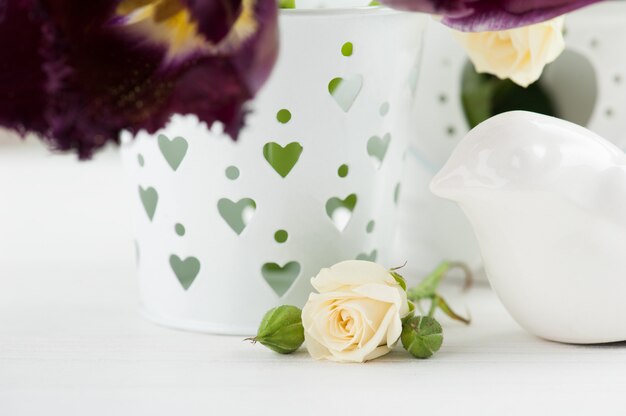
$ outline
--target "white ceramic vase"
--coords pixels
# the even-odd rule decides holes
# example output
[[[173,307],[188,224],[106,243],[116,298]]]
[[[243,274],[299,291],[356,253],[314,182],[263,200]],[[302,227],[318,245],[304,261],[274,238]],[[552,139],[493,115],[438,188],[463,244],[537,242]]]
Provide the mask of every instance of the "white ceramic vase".
[[[265,311],[280,304],[303,305],[311,290],[309,279],[321,269],[340,261],[357,258],[376,260],[389,266],[404,154],[408,138],[415,134],[415,122],[411,118],[419,68],[420,52],[426,16],[375,7],[353,9],[311,10],[285,10],[280,14],[281,46],[280,58],[269,81],[252,105],[252,112],[237,143],[214,130],[210,131],[192,116],[174,116],[169,124],[156,135],[139,134],[134,140],[126,136],[122,151],[133,192],[141,306],[143,313],[156,323],[183,329],[232,334],[253,334]]]
[[[435,21],[430,21],[427,29],[423,63],[418,90],[417,134],[411,142],[407,160],[407,171],[400,215],[402,227],[397,244],[400,258],[412,258],[420,273],[427,272],[443,259],[463,260],[476,270],[481,269],[482,261],[476,239],[468,221],[456,205],[433,196],[428,189],[428,184],[434,175],[443,165],[459,142],[469,130],[461,102],[462,72],[468,61],[466,53],[456,41],[449,29]],[[626,149],[626,56],[623,52],[623,46],[626,41],[626,3],[614,1],[599,3],[566,16],[566,50],[558,60],[547,67],[541,81],[554,99],[562,117],[584,126],[609,140],[622,149]]]

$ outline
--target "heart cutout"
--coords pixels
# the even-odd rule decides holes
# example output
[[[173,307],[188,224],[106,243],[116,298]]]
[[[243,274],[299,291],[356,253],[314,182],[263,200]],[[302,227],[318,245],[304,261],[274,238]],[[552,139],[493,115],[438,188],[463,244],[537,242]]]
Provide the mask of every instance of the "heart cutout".
[[[328,91],[335,101],[342,109],[345,113],[350,110],[358,96],[363,86],[363,77],[358,74],[349,79],[338,77],[331,80],[328,85]]]
[[[359,254],[356,258],[356,260],[361,260],[366,261],[375,262],[377,258],[377,250],[373,250],[370,254],[364,253]]]
[[[238,236],[242,233],[252,218],[256,209],[256,205],[255,201],[249,198],[244,198],[236,202],[234,202],[227,198],[223,198],[218,201],[218,210],[221,216],[224,220]]]
[[[344,200],[337,197],[330,198],[326,204],[326,210],[327,214],[339,231],[343,231],[346,227],[352,217],[353,212],[356,206],[358,198],[356,194],[350,194]]]
[[[264,145],[263,154],[266,160],[279,175],[284,178],[289,174],[298,161],[304,148],[297,142],[293,142],[283,147],[273,141]]]
[[[152,221],[154,217],[158,203],[158,199],[159,197],[156,189],[152,187],[144,188],[140,186],[139,189],[140,198],[143,206],[150,221]]]
[[[276,263],[267,263],[262,266],[261,272],[265,280],[278,296],[283,296],[290,288],[296,280],[300,273],[301,269],[300,263],[293,261],[287,263],[282,267]]]
[[[188,290],[198,275],[201,267],[200,262],[196,257],[189,257],[183,260],[177,255],[171,255],[169,261],[170,261],[170,265],[180,283],[185,290]]]
[[[183,137],[177,137],[171,140],[165,135],[162,134],[158,136],[158,145],[165,159],[172,169],[175,171],[179,168],[187,153],[188,149],[188,143]]]
[[[368,140],[367,147],[367,152],[374,162],[375,167],[378,169],[381,167],[388,150],[389,145],[391,140],[391,135],[388,133],[381,138],[377,136],[373,136]]]

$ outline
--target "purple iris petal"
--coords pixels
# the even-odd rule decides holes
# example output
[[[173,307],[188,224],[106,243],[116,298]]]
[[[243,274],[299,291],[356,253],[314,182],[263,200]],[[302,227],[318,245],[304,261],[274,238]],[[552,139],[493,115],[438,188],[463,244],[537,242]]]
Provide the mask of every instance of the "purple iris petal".
[[[602,0],[382,0],[386,5],[396,8],[439,14],[443,16],[443,23],[458,30],[467,31],[489,31],[504,30],[528,25],[548,20]]]
[[[194,114],[209,125],[217,121],[223,122],[228,133],[235,139],[243,123],[244,106],[255,94],[267,78],[276,58],[277,46],[277,13],[275,0],[255,0],[251,13],[255,22],[252,29],[246,28],[244,37],[230,36],[242,11],[241,0],[172,1],[173,7],[157,10],[156,19],[164,19],[189,3],[187,10],[202,39],[191,46],[171,46],[148,30],[143,32],[124,25],[116,16],[120,0],[11,0],[6,3],[5,18],[0,21],[0,38],[14,40],[0,43],[0,125],[23,133],[34,132],[60,150],[75,150],[81,158],[89,158],[94,150],[109,142],[118,142],[121,131],[128,130],[135,133],[142,129],[153,132],[164,126],[172,114]],[[140,8],[151,3],[146,0],[133,0]]]

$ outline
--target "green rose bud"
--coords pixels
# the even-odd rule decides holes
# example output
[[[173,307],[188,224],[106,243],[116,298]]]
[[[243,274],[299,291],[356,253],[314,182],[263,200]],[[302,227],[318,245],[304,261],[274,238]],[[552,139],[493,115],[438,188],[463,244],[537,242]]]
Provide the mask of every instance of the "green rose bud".
[[[415,357],[422,359],[429,358],[440,349],[443,341],[442,328],[440,324],[432,317],[413,316],[403,322],[403,328],[401,336],[401,340],[404,348]]]
[[[261,323],[256,337],[249,340],[260,343],[273,351],[283,354],[289,354],[295,352],[304,342],[304,331],[301,318],[301,310],[293,306],[285,305],[270,310],[265,315]]]

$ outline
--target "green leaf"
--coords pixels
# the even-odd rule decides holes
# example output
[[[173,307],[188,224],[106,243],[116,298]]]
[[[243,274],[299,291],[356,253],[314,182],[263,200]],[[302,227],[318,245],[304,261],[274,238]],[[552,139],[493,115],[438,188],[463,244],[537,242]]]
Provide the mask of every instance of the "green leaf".
[[[401,275],[394,271],[390,271],[390,273],[391,275],[402,288],[406,293],[407,287],[407,285],[406,281]]]
[[[462,78],[461,97],[464,111],[468,124],[472,128],[495,115],[512,110],[524,110],[552,116],[558,116],[557,112],[552,99],[540,82],[536,82],[525,88],[518,85],[508,79],[502,80],[493,75],[478,73],[471,62],[468,62],[463,71]]]
[[[454,312],[445,300],[441,296],[436,296],[432,303],[438,307],[449,317],[454,320],[462,322],[468,326],[471,322],[471,318],[465,318]]]
[[[441,325],[433,318],[429,317],[415,316],[403,323],[403,330],[401,336],[401,341],[404,348],[416,358],[423,359],[430,357],[441,348],[443,341],[443,331]]]
[[[433,317],[437,308],[441,309],[446,315],[453,319],[469,325],[470,320],[461,316],[454,312],[444,299],[437,293],[438,288],[442,280],[451,269],[460,268],[465,272],[466,278],[464,289],[466,290],[471,286],[473,279],[471,270],[467,265],[457,262],[447,262],[442,263],[416,287],[407,290],[407,296],[409,300],[416,303],[420,311],[422,312],[421,301],[431,299],[430,307],[427,314],[428,317]]]
[[[469,61],[465,67],[462,74],[462,86],[461,97],[466,119],[471,129],[492,116],[491,103],[497,81],[493,76],[477,73],[472,65]]]
[[[417,301],[434,297],[438,288],[438,287],[446,273],[450,268],[450,263],[446,262],[442,262],[431,274],[424,278],[420,284],[414,288],[409,289],[407,292],[409,299],[413,301]]]
[[[281,354],[288,354],[297,350],[304,342],[304,330],[302,325],[301,316],[302,311],[295,306],[283,305],[268,311],[263,318],[256,337],[249,339],[254,342],[258,342],[270,349]]]

